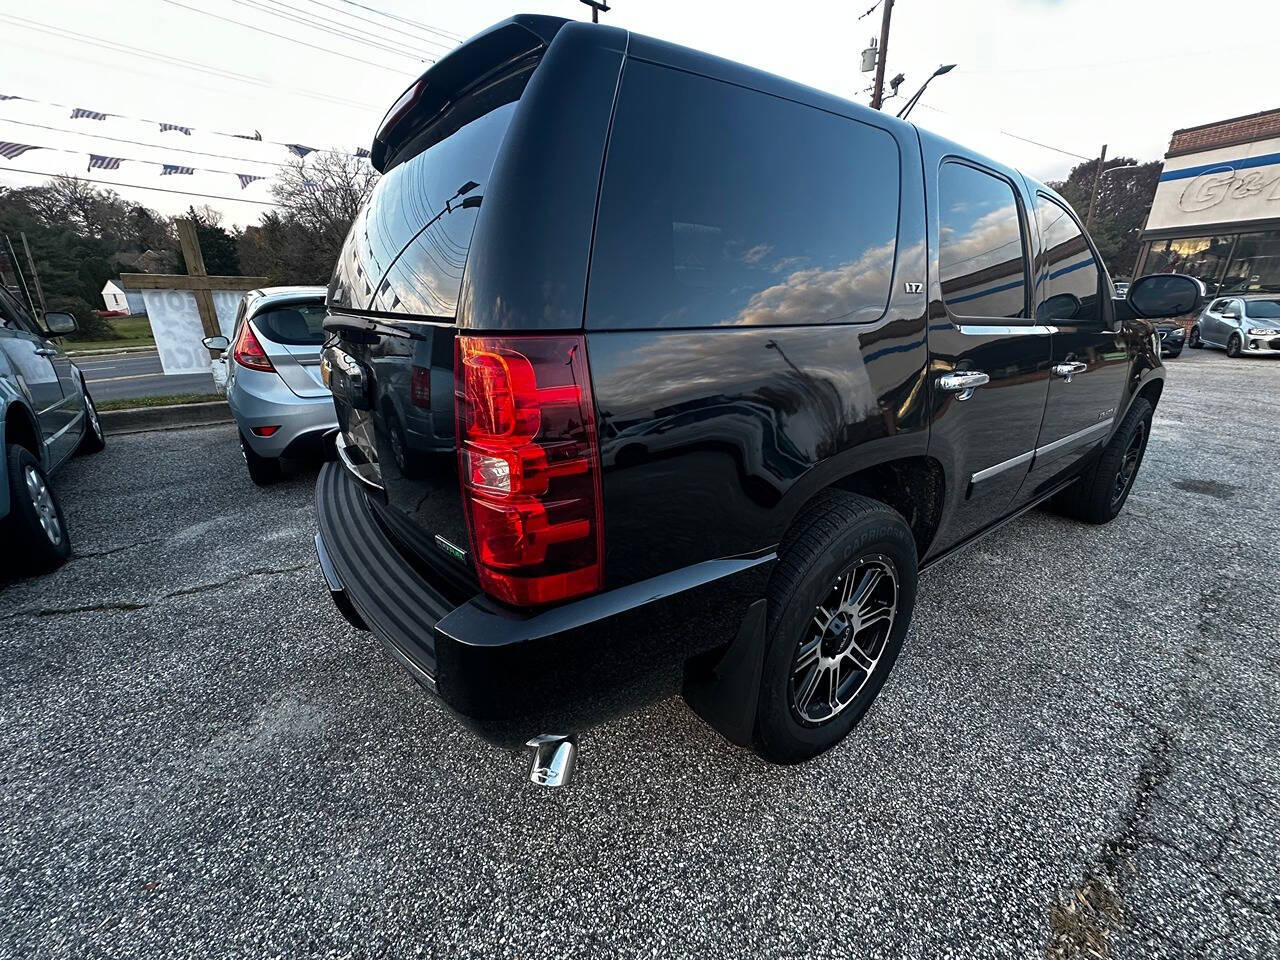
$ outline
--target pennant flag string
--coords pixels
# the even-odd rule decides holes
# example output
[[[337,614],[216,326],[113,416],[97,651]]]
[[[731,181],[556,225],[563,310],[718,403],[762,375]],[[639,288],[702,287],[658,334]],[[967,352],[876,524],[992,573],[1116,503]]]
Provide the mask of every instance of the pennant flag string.
[[[161,172],[161,176],[172,175],[192,175],[195,171],[193,167],[169,164],[162,164],[163,168]]]
[[[8,159],[16,159],[26,152],[33,150],[44,149],[38,146],[20,143],[4,141],[0,141],[0,155]]]
[[[236,175],[238,178],[242,190],[254,182],[265,179],[263,176],[241,173]]]
[[[124,158],[113,157],[90,154],[87,170],[95,168],[115,170],[119,168]]]
[[[165,122],[123,114],[109,113],[16,95],[0,94],[0,101],[17,100],[70,109],[70,119],[89,119],[101,121],[109,118],[124,119],[157,124],[162,132],[175,131],[190,135],[197,129],[188,125]],[[326,148],[315,148],[303,145],[280,141],[266,140],[260,130],[254,130],[252,134],[229,133],[213,130],[204,130],[209,134],[259,142],[286,148],[299,157],[304,157],[313,152],[365,158],[369,157],[369,150],[362,148],[353,153],[341,150]]]

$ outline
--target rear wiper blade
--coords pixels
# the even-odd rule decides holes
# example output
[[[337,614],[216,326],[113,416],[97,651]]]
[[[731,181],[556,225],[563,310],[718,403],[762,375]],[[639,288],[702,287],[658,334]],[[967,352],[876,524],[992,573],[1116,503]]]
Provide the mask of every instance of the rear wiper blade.
[[[427,340],[428,336],[421,332],[389,323],[385,323],[365,317],[345,316],[328,316],[323,322],[322,326],[325,331],[351,331],[418,341]]]

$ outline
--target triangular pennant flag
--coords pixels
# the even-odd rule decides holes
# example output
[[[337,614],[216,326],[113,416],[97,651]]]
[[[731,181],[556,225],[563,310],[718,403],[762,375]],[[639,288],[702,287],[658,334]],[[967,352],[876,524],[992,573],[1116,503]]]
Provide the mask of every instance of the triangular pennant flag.
[[[362,158],[370,158],[370,151],[365,148],[357,148],[355,152],[355,156]]]
[[[262,141],[263,137],[260,131],[255,130],[253,135],[247,135],[233,134],[232,136],[242,139],[257,141]]]
[[[97,168],[114,170],[119,168],[124,158],[121,158],[90,154],[89,164],[87,169]]]
[[[15,95],[0,94],[0,101],[15,100],[23,100],[27,98],[25,98]]]
[[[314,193],[319,191],[320,187],[316,182],[308,178],[303,178],[302,185],[304,190]]]
[[[37,146],[13,142],[0,141],[0,155],[8,159],[16,159],[24,153],[28,151],[42,148]]]
[[[300,158],[304,157],[310,153],[315,151],[316,148],[313,148],[298,144],[287,144],[288,149]]]
[[[266,179],[262,176],[241,173],[237,175],[242,190],[253,182]]]
[[[175,124],[161,122],[159,125],[160,132],[175,131],[180,132],[186,135],[191,135],[192,130],[188,127]]]
[[[194,168],[186,166],[167,164],[163,164],[162,167],[161,175],[190,175],[194,173]]]
[[[105,120],[108,115],[104,113],[76,107],[72,109],[70,119],[85,118],[99,120]]]

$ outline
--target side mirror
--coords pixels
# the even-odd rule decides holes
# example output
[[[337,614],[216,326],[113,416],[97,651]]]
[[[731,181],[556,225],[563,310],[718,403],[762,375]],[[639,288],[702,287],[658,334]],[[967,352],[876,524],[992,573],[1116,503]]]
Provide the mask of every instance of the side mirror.
[[[224,352],[229,348],[230,342],[227,337],[219,335],[205,338],[202,340],[204,346],[211,351]]]
[[[1220,315],[1227,319],[1233,319],[1237,320],[1240,319],[1240,313],[1235,307],[1229,307],[1222,310]]]
[[[1199,280],[1191,276],[1179,274],[1154,274],[1141,277],[1132,282],[1125,300],[1137,316],[1149,319],[1179,316],[1193,312],[1201,305],[1206,296],[1205,288]]]
[[[1072,293],[1064,292],[1050,297],[1043,301],[1037,311],[1036,318],[1038,322],[1068,321],[1076,317],[1082,305],[1081,299]]]
[[[44,316],[45,327],[48,333],[53,336],[60,336],[73,333],[78,329],[77,321],[71,314],[62,312],[46,312]]]

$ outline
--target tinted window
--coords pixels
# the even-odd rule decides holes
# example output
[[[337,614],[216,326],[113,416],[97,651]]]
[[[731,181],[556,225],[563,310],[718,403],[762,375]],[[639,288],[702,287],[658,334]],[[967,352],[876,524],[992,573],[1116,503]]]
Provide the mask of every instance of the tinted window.
[[[1036,317],[1041,321],[1068,320],[1087,323],[1102,322],[1100,294],[1104,281],[1099,265],[1080,227],[1064,207],[1042,195],[1037,195],[1034,204],[1044,252],[1044,271],[1039,278],[1040,287]]]
[[[589,324],[596,327],[690,327],[872,321],[883,315],[887,305],[895,255],[900,173],[896,141],[882,130],[826,112],[720,82],[648,64],[629,61],[617,109],[603,184],[588,301]]]
[[[1209,308],[1210,312],[1220,313],[1231,301],[1228,299],[1219,299],[1221,300],[1214,301]]]
[[[1249,317],[1267,319],[1280,319],[1280,301],[1274,300],[1260,300],[1256,301],[1245,301],[1246,312]]]
[[[338,301],[377,310],[403,312],[454,319],[462,277],[476,218],[491,169],[517,104],[508,102],[472,120],[382,177],[350,230],[333,277],[330,295]]]
[[[251,319],[261,334],[277,343],[288,345],[321,345],[325,336],[322,325],[327,313],[322,302],[290,304],[270,309],[256,315]]]
[[[0,318],[6,328],[19,330],[30,333],[39,333],[37,326],[25,307],[17,299],[0,290]]]
[[[939,271],[944,301],[952,315],[985,318],[1012,318],[1024,316],[1026,272],[1025,246],[1015,194],[1011,184],[989,173],[958,163],[943,163],[939,173],[940,236]]]

